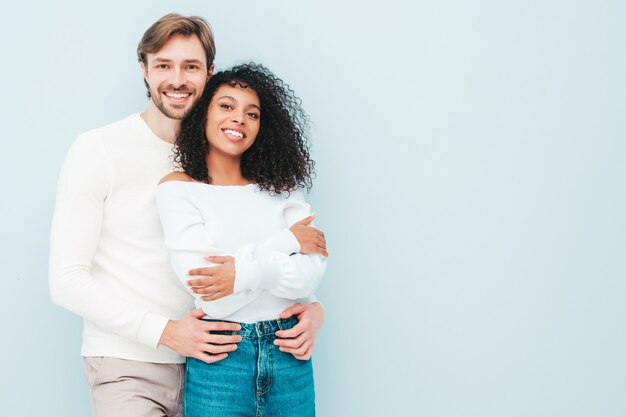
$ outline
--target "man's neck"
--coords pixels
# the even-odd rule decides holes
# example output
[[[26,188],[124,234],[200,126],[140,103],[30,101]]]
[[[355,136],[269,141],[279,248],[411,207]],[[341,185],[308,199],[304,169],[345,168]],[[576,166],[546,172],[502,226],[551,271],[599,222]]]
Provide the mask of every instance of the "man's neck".
[[[180,129],[180,120],[172,119],[164,115],[154,104],[151,99],[148,106],[145,111],[140,114],[142,118],[157,137],[166,142],[173,144],[175,141]]]

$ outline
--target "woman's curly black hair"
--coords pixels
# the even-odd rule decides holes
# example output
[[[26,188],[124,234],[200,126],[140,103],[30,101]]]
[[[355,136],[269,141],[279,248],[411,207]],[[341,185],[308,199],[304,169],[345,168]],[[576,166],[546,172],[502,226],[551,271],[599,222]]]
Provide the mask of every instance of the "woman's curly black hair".
[[[185,173],[196,180],[211,183],[210,170],[206,163],[206,156],[209,149],[205,131],[209,103],[219,87],[225,84],[253,89],[257,94],[261,104],[260,130],[253,145],[241,155],[241,171],[243,177],[258,184],[260,189],[278,194],[292,191],[298,188],[311,188],[314,162],[310,159],[308,137],[309,119],[301,107],[301,100],[296,97],[290,87],[260,64],[248,63],[217,73],[210,78],[203,94],[194,107],[183,119],[174,152],[174,161]]]

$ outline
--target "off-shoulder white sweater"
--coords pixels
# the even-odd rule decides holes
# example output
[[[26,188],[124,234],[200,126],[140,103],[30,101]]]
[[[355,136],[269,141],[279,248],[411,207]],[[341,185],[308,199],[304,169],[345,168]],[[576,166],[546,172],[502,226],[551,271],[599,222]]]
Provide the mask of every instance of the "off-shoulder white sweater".
[[[235,257],[236,276],[233,294],[214,301],[206,302],[196,295],[196,306],[203,309],[209,318],[220,319],[247,323],[278,318],[281,311],[293,304],[294,300],[303,299],[312,295],[324,273],[326,262],[323,256],[315,254],[300,254],[298,242],[288,228],[310,214],[310,207],[305,201],[302,191],[272,195],[253,184],[245,186],[220,186],[194,182],[170,181],[159,185],[157,192],[157,204],[173,268],[183,283],[190,279],[187,273],[190,269],[214,265],[207,261],[200,261],[206,255],[230,255]]]

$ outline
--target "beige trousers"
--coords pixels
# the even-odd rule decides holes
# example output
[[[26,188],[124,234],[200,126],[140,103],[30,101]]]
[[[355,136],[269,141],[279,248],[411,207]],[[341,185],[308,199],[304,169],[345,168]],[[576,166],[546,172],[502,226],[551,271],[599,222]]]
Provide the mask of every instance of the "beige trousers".
[[[89,387],[92,409],[94,417],[182,417],[182,410],[184,375],[184,364],[163,364],[126,360],[110,357],[83,357],[84,367]]]

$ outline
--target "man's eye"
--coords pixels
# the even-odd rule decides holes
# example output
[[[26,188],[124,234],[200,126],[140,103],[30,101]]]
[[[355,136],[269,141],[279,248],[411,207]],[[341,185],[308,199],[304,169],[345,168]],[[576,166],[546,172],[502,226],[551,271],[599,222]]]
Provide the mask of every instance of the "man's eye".
[[[198,68],[198,66],[193,64],[189,65],[188,64],[188,69],[193,70],[197,70]]]
[[[156,68],[161,69],[166,69],[168,68],[167,64],[160,64],[156,66],[158,67]]]

